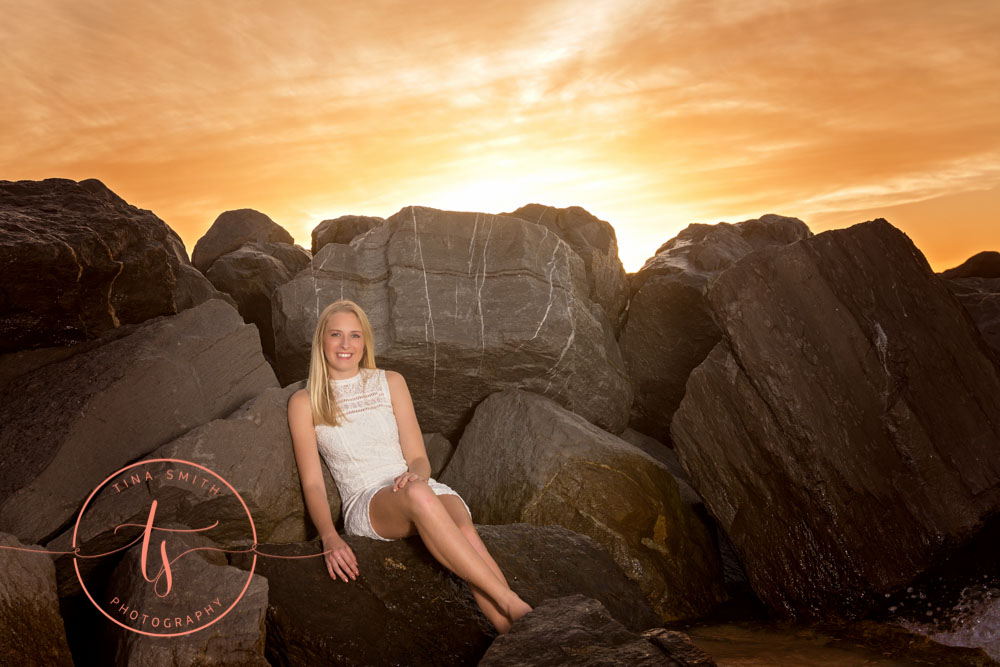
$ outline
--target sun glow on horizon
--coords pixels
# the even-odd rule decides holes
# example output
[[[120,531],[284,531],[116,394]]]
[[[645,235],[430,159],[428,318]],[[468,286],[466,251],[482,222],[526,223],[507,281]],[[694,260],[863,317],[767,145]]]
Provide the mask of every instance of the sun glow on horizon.
[[[665,242],[690,223],[736,222],[773,213],[801,218],[816,232],[883,216],[909,235],[938,271],[983,250],[1000,248],[1000,69],[1000,4],[962,0],[946,3],[915,0],[860,4],[844,0],[712,4],[650,0],[514,0],[500,4],[435,0],[342,5],[338,3],[155,5],[114,0],[42,1],[9,5],[0,33],[7,57],[0,61],[6,104],[0,106],[0,179],[98,178],[132,204],[153,211],[179,233],[189,251],[221,212],[243,207],[263,211],[307,247],[311,230],[322,220],[348,214],[388,217],[409,204],[500,214],[530,203],[582,207],[615,227],[625,269],[635,271]]]

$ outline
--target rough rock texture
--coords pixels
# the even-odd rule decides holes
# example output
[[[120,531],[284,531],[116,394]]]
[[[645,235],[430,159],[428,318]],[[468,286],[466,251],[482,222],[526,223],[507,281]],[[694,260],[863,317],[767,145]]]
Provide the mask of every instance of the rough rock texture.
[[[7,665],[73,665],[56,591],[55,569],[49,556],[39,545],[25,545],[11,535],[0,532],[0,663]],[[33,553],[19,549],[39,550],[43,553]]]
[[[345,536],[359,562],[359,579],[348,583],[332,580],[320,561],[320,543],[261,544],[259,552],[284,556],[317,554],[313,557],[294,559],[258,556],[255,572],[269,579],[266,656],[273,665],[351,664],[471,665],[483,655],[496,633],[476,606],[465,584],[434,561],[418,538],[384,542],[356,536]],[[616,569],[606,554],[590,540],[558,527],[514,526],[479,526],[481,536],[515,591],[532,606],[541,604],[546,597],[580,593],[602,601],[613,616],[635,631],[655,625],[657,618],[642,601],[637,588]],[[237,567],[249,568],[249,558],[237,553],[230,560]]]
[[[179,314],[151,320],[118,337],[108,343],[18,376],[0,389],[0,415],[4,424],[0,437],[0,527],[24,540],[44,543],[67,525],[88,495],[110,473],[196,426],[227,414],[264,389],[277,384],[273,373],[262,356],[256,329],[243,323],[237,312],[220,300],[211,300]]]
[[[311,246],[312,255],[316,255],[322,247],[330,243],[349,244],[357,237],[365,233],[384,222],[384,218],[366,216],[346,215],[337,218],[323,221],[313,229],[311,236],[312,241]]]
[[[632,633],[608,614],[601,603],[583,595],[578,594],[546,601],[513,625],[509,633],[496,639],[478,664],[482,667],[554,665],[653,665],[674,667],[691,666],[715,666],[715,662],[680,632],[657,629],[651,637]]]
[[[1000,278],[986,278],[968,277],[944,280],[944,282],[969,313],[987,344],[993,352],[996,359],[1000,362]]]
[[[115,619],[131,628],[159,634],[171,634],[201,628],[183,636],[151,637],[105,622],[106,638],[101,644],[110,654],[106,664],[131,665],[224,665],[231,664],[268,666],[264,656],[264,624],[268,601],[268,581],[256,573],[248,579],[248,571],[229,566],[224,553],[214,549],[218,545],[196,533],[159,533],[151,540],[146,566],[147,575],[153,579],[162,569],[158,543],[163,540],[170,558],[172,582],[168,593],[164,577],[150,584],[144,577],[141,567],[141,544],[132,547],[116,569],[104,594],[104,610]],[[183,618],[180,627],[163,628],[164,619]],[[191,526],[163,523],[164,527],[187,529]],[[205,624],[211,616],[219,619],[210,625]],[[138,612],[136,620],[131,619],[133,612]],[[199,620],[196,611],[205,614]],[[184,554],[193,547],[199,550]]]
[[[303,382],[284,388],[270,388],[250,400],[226,418],[209,422],[156,449],[146,459],[168,458],[189,461],[206,467],[230,483],[245,502],[255,525],[258,541],[300,541],[314,537],[316,533],[305,508],[287,420],[287,402],[290,395],[302,387]],[[124,523],[145,522],[152,500],[158,499],[158,516],[192,525],[220,524],[213,532],[213,539],[227,545],[245,545],[253,542],[247,529],[246,510],[232,497],[192,497],[188,494],[168,496],[160,486],[143,485],[124,494],[98,495],[87,509],[87,521],[81,524],[76,540],[85,553],[102,553],[121,547],[132,538],[114,534],[114,527]],[[57,558],[61,596],[76,593],[78,588],[72,557]],[[335,483],[324,465],[324,480],[334,522],[340,519],[340,499]],[[72,548],[73,526],[46,545],[54,551],[68,551]],[[78,566],[85,571],[98,564],[85,561]]]
[[[1000,252],[992,251],[984,251],[973,256],[960,265],[938,274],[946,283],[972,317],[984,338],[998,359],[1000,359]]]
[[[946,279],[969,278],[1000,278],[1000,252],[994,251],[984,251],[974,255],[957,267],[943,271],[939,276]]]
[[[675,446],[693,484],[736,547],[755,591],[775,612],[819,618],[862,615],[875,598],[905,585],[949,545],[967,539],[986,517],[1000,510],[1000,373],[969,315],[934,275],[920,252],[903,233],[879,219],[750,256],[717,279],[707,295],[725,337],[691,376],[683,402],[672,423]]]
[[[669,427],[673,414],[681,402],[689,374],[708,354],[720,339],[721,334],[705,298],[708,288],[719,275],[747,254],[761,248],[792,243],[811,236],[809,229],[798,219],[769,214],[757,219],[736,223],[692,224],[662,246],[631,279],[631,297],[627,319],[619,338],[621,353],[634,384],[635,396],[630,419],[630,426],[663,442],[669,442]]]
[[[423,430],[454,439],[478,402],[493,392],[513,386],[555,397],[561,404],[613,433],[625,428],[632,392],[607,320],[589,299],[583,262],[565,242],[545,228],[516,218],[408,206],[352,245],[328,244],[313,260],[311,268],[274,292],[274,320],[279,377],[283,384],[306,377],[310,341],[320,309],[342,297],[356,300],[366,311],[375,330],[377,358],[380,366],[400,371],[406,377]]]
[[[192,253],[192,264],[203,273],[207,273],[213,262],[218,258],[241,247],[244,243],[258,241],[293,244],[295,240],[286,230],[275,223],[267,215],[251,209],[239,209],[225,212],[219,215],[207,232],[198,240]]]
[[[246,322],[257,326],[261,339],[261,346],[267,358],[274,359],[274,341],[271,296],[276,288],[286,283],[300,271],[309,265],[311,258],[310,254],[299,246],[282,243],[256,241],[244,244],[239,248],[216,259],[205,274],[217,289],[232,296],[240,313]]]
[[[450,460],[454,452],[455,448],[445,437],[438,433],[430,434],[424,433],[423,436],[425,447],[431,467],[431,476],[437,479]]]
[[[162,315],[173,314],[196,299],[195,291],[205,288],[181,268],[188,262],[181,239],[152,212],[131,206],[94,178],[77,183],[67,179],[49,179],[42,181],[0,182],[0,353],[52,345],[64,345],[95,338],[108,329]]]
[[[610,224],[597,218],[582,208],[577,206],[562,209],[538,204],[528,204],[507,215],[524,219],[546,227],[565,241],[583,260],[586,268],[591,300],[601,306],[617,334],[623,322],[629,294],[628,280],[619,257],[616,233]]]
[[[625,441],[601,430],[543,397],[515,389],[492,395],[479,406],[441,480],[463,495],[477,521],[488,523],[528,522],[540,525],[555,524],[590,536],[607,549],[627,576],[637,582],[654,609],[665,621],[702,615],[723,598],[721,565],[709,530],[679,496],[677,485],[667,468]]]

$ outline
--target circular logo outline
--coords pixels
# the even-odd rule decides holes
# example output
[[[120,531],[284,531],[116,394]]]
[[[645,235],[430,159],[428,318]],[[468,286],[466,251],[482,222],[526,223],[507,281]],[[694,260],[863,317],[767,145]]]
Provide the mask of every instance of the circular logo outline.
[[[112,480],[134,467],[152,463],[179,463],[192,466],[206,472],[216,478],[232,491],[246,513],[250,526],[254,545],[257,544],[256,528],[250,512],[243,498],[227,480],[205,466],[184,459],[166,458],[142,460],[128,465],[113,473],[95,487],[82,506],[74,526],[72,546],[74,552],[78,548],[77,539],[80,523],[88,506],[96,494]],[[169,634],[150,632],[130,627],[112,616],[98,604],[87,588],[79,568],[79,558],[74,554],[73,563],[77,577],[85,594],[95,607],[108,619],[127,630],[151,637],[177,637],[187,635],[207,628],[226,616],[244,596],[250,584],[256,566],[257,554],[255,551],[246,582],[241,592],[227,609],[207,623],[197,628]]]

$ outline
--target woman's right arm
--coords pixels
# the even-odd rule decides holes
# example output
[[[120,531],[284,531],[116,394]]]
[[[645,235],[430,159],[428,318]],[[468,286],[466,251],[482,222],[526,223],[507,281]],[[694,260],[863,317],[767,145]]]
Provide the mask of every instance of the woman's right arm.
[[[336,532],[326,492],[316,438],[311,406],[307,390],[303,389],[293,393],[288,402],[288,421],[306,508],[321,537],[325,554],[324,558],[330,575],[335,579],[339,576],[343,581],[356,578],[358,571],[356,558],[349,546]]]

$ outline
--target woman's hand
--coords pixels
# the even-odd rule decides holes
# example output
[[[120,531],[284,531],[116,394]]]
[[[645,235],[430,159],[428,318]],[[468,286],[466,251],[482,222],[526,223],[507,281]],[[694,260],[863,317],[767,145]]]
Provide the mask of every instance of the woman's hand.
[[[407,483],[415,481],[427,482],[427,479],[420,476],[415,473],[408,471],[406,471],[395,478],[393,489],[394,492],[404,488]]]
[[[355,580],[358,574],[357,560],[349,545],[338,535],[334,534],[323,538],[324,559],[330,576],[335,580],[339,577],[346,583],[350,579]]]

